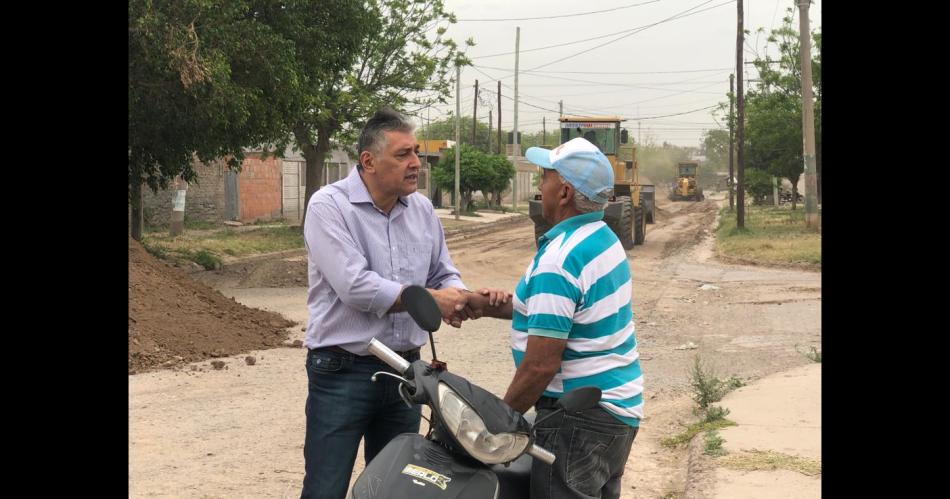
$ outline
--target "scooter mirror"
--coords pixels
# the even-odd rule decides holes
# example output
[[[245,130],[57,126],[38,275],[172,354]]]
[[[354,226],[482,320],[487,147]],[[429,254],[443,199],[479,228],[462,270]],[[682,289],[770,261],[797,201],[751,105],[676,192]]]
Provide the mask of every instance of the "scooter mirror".
[[[559,399],[557,405],[568,412],[577,412],[595,407],[601,398],[602,393],[599,388],[592,386],[588,386],[571,390]]]
[[[410,285],[403,290],[401,294],[401,302],[415,322],[423,329],[429,332],[433,332],[440,328],[441,320],[441,313],[435,300],[429,292],[423,287],[416,285]]]

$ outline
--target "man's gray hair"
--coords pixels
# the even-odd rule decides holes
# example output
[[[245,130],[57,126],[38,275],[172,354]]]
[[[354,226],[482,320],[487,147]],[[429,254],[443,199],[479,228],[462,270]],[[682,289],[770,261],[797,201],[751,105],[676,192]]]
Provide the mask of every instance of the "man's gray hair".
[[[379,109],[367,122],[360,134],[358,141],[358,155],[364,151],[368,151],[374,154],[379,154],[386,147],[386,141],[385,132],[392,131],[411,133],[415,130],[415,125],[398,112],[387,106]],[[362,164],[360,160],[356,166],[362,170]]]
[[[604,210],[607,203],[602,203],[591,200],[585,195],[576,189],[574,189],[574,201],[575,207],[581,214]],[[612,193],[612,189],[607,189],[599,193],[605,197],[609,197]],[[561,183],[565,184],[569,183],[564,177],[558,174]]]

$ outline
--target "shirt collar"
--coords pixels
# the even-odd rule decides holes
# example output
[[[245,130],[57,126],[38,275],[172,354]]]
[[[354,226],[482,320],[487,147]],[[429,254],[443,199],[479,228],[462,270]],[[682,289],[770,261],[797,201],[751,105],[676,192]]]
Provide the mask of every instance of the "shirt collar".
[[[563,220],[543,234],[539,241],[539,246],[565,232],[572,231],[585,224],[603,219],[604,211],[600,210],[583,214],[576,215]]]
[[[358,167],[354,166],[346,179],[347,191],[348,200],[352,203],[374,203],[372,198],[365,184],[360,176]],[[403,196],[399,196],[396,200],[404,206],[408,207],[408,202]]]

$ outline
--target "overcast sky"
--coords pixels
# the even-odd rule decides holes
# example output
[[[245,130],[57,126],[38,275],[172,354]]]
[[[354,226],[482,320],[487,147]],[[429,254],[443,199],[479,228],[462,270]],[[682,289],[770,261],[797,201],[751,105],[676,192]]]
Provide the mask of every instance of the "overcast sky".
[[[635,136],[683,146],[698,146],[704,129],[719,128],[707,108],[725,100],[736,59],[737,6],[735,0],[593,0],[584,2],[560,0],[446,0],[447,10],[455,13],[460,22],[449,27],[448,35],[460,43],[471,36],[477,44],[466,51],[476,66],[461,70],[461,115],[472,115],[474,83],[478,78],[481,100],[478,110],[479,121],[487,123],[489,108],[497,108],[497,79],[502,81],[502,124],[505,129],[513,127],[513,99],[516,27],[520,26],[519,93],[518,121],[520,131],[533,132],[542,128],[542,117],[546,117],[548,131],[557,126],[558,100],[563,100],[565,114],[619,114],[630,120],[623,124]],[[744,61],[750,61],[765,48],[766,35],[756,35],[757,28],[779,28],[786,8],[795,6],[795,0],[744,0],[744,27],[753,33],[746,37]],[[815,0],[810,9],[811,29],[821,27],[821,0]],[[430,109],[432,121],[455,109],[454,94],[450,104]],[[745,65],[744,79],[758,77],[753,66]],[[540,50],[533,50],[597,37],[602,38]],[[796,31],[798,26],[798,7],[793,8]],[[512,19],[565,16],[531,20]],[[478,21],[486,19],[511,19],[495,21]]]

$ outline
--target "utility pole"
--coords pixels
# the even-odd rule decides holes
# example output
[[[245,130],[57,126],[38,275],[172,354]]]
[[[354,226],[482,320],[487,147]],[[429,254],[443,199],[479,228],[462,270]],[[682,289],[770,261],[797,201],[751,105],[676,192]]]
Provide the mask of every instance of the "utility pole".
[[[559,103],[559,117],[562,117],[563,115],[563,100],[560,100]]]
[[[477,116],[478,92],[478,81],[476,78],[475,83],[475,91],[473,109],[473,121],[472,142],[472,146],[475,146],[476,140],[477,120]]]
[[[545,145],[546,139],[546,123],[544,115],[542,118],[542,139],[541,144],[538,145],[542,146]]]
[[[729,191],[729,201],[730,211],[734,211],[734,197],[735,193],[734,176],[734,172],[733,168],[734,162],[733,153],[735,148],[734,143],[734,116],[733,112],[734,102],[734,74],[730,74],[730,92],[729,96],[730,100],[729,129],[729,179],[727,184]]]
[[[518,181],[518,156],[520,156],[520,147],[518,133],[518,100],[519,96],[518,91],[519,74],[518,73],[519,65],[520,27],[516,27],[515,67],[514,106],[514,112],[513,141],[514,145],[513,150],[512,160],[515,171],[514,177],[512,181],[512,207],[513,211],[517,211]]]
[[[499,110],[498,116],[497,127],[497,148],[498,154],[501,154],[502,138],[502,129],[501,122],[502,118],[501,97],[501,84],[500,79],[497,83],[498,110]]]
[[[805,182],[805,209],[806,227],[814,229],[818,229],[817,190],[814,118],[812,84],[811,51],[809,12],[810,0],[799,0],[798,5],[800,13],[800,51],[802,74],[802,105],[804,162]]]
[[[459,220],[460,214],[460,145],[460,66],[457,65],[456,84],[457,82],[456,95],[456,132],[455,137],[456,141],[455,148],[455,164],[454,187],[455,221]]]
[[[426,124],[424,138],[424,153],[426,160],[426,182],[430,197],[435,207],[441,207],[441,191],[436,187],[434,187],[434,183],[432,180],[432,173],[429,162],[428,147],[428,135],[430,123],[430,107],[428,104],[426,108],[427,109]],[[438,196],[438,201],[435,200]]]
[[[491,142],[492,140],[492,128],[493,124],[492,119],[492,110],[489,110],[488,131],[488,151],[490,155],[492,152]]]
[[[738,27],[737,28],[737,91],[738,109],[737,126],[738,130],[737,145],[737,228],[744,229],[744,224],[745,213],[744,206],[744,109],[743,86],[743,43],[744,39],[743,16],[743,0],[737,0]]]

